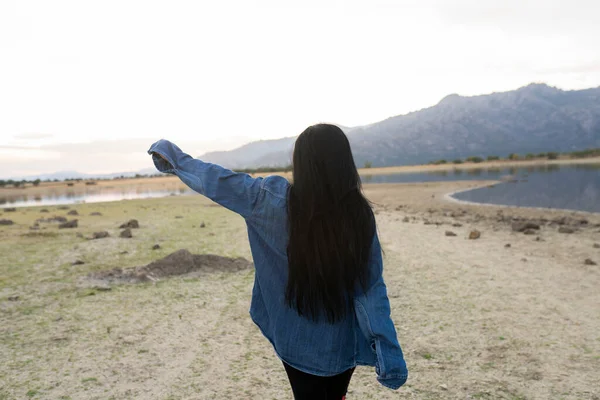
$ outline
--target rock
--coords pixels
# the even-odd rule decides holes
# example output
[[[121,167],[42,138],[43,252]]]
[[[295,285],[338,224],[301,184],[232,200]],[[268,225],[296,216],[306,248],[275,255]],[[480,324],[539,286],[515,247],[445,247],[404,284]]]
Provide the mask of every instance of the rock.
[[[510,242],[509,244],[508,242],[507,245],[506,243],[504,247],[506,248],[510,248],[511,246]]]
[[[73,262],[72,265],[80,265],[85,264],[85,262],[81,260],[77,260]]]
[[[586,259],[584,262],[585,265],[589,265],[593,266],[597,265],[597,263],[591,259]]]
[[[12,207],[8,207],[10,208],[4,208],[3,211],[6,212],[16,212],[16,208]]]
[[[580,225],[588,225],[589,223],[590,222],[586,219],[580,219],[579,222]]]
[[[574,229],[563,226],[561,226],[558,231],[560,233],[567,234],[571,234],[575,232],[575,230]]]
[[[200,228],[205,228],[206,226],[204,222],[203,222],[200,224]]]
[[[18,295],[8,296],[8,301],[18,301],[20,298],[20,296]]]
[[[442,384],[438,386],[440,387],[440,389],[444,390],[448,390],[448,388],[446,384]]]
[[[526,235],[535,235],[537,233],[536,230],[532,229],[526,229],[526,230],[522,232]]]
[[[410,220],[408,216],[404,217],[402,221],[405,223],[411,222],[410,221]]]
[[[593,245],[593,249],[594,248],[600,249],[600,243],[594,243]]]
[[[446,231],[445,234],[445,236],[452,237],[458,236],[453,232],[451,231]]]
[[[40,228],[38,224],[37,223],[35,224],[34,225],[29,227],[30,230],[39,230]]]
[[[77,219],[66,222],[62,223],[61,223],[58,228],[60,229],[67,228],[74,228],[78,227],[78,221]]]
[[[125,223],[123,224],[118,228],[123,229],[128,229],[126,228],[132,229],[139,228],[139,224],[137,220],[136,219],[132,219]]]
[[[99,291],[111,291],[112,289],[113,288],[107,285],[95,285],[91,287],[91,289]]]
[[[120,235],[121,238],[132,238],[132,233],[130,228],[127,228],[121,232]]]
[[[159,244],[155,244],[154,246],[153,244],[152,250],[156,250],[161,248]]]
[[[94,232],[92,238],[93,239],[98,239],[105,238],[109,237],[109,233],[106,231],[101,231],[99,232]]]
[[[72,210],[68,212],[67,215],[71,215],[74,216],[79,215],[77,211],[78,210]]]
[[[11,220],[7,219],[0,219],[0,225],[12,225],[15,223]]]
[[[527,258],[522,258],[521,261],[523,262],[527,262],[528,261]]]
[[[58,207],[57,208],[57,209],[62,210],[68,210],[71,208],[68,206],[60,206]]]
[[[76,237],[80,238],[84,238],[83,234],[79,232],[77,232],[76,235]]]
[[[473,230],[475,231],[471,231],[469,235],[469,239],[472,240],[479,239],[481,236],[481,232],[477,230]]]
[[[452,226],[455,227],[461,227],[464,226],[460,223],[453,223]]]
[[[123,251],[118,254],[125,255],[123,254],[128,254],[128,251]]]
[[[538,236],[537,238],[536,236],[536,241],[540,242],[545,241],[545,240]]]
[[[94,212],[90,213],[90,216],[102,216],[102,213],[98,212]]]
[[[41,208],[40,213],[47,213],[50,211],[47,209],[42,209]]]
[[[512,230],[516,232],[523,232],[527,230],[537,230],[541,229],[539,224],[528,221],[524,222],[516,222],[512,224]]]
[[[175,216],[175,219],[181,219],[184,217],[182,216],[179,215]]]

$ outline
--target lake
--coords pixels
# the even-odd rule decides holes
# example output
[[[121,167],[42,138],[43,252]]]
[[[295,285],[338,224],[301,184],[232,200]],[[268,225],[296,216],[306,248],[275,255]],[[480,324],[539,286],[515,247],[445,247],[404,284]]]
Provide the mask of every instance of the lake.
[[[481,180],[506,181],[492,186],[454,194],[454,199],[471,202],[517,206],[570,209],[593,212],[600,212],[600,164],[562,165],[554,165],[520,168],[471,169],[412,173],[400,173],[385,175],[366,175],[361,177],[364,183],[409,183],[447,181]],[[0,205],[15,207],[30,206],[43,206],[82,203],[91,203],[121,200],[193,194],[192,190],[179,184],[173,183],[158,189],[149,189],[140,184],[123,185],[125,186],[93,186],[76,189],[70,187],[60,188],[35,196],[25,194],[2,197],[0,189]]]

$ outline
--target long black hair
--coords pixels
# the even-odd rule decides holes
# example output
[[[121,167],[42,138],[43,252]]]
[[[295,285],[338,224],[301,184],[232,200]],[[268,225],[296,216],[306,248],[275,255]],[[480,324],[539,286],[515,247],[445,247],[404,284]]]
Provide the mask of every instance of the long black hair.
[[[339,126],[319,124],[307,128],[296,140],[293,155],[293,179],[288,198],[289,242],[287,250],[289,275],[286,290],[286,303],[301,315],[315,321],[325,317],[330,324],[344,319],[353,308],[353,296],[358,284],[366,289],[368,274],[368,263],[371,245],[375,231],[375,224],[371,205],[362,193],[360,177],[356,168],[348,139]]]

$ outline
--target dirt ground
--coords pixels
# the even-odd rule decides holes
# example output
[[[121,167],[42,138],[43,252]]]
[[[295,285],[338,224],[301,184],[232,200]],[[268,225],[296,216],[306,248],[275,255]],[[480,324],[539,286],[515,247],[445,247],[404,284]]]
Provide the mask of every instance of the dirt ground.
[[[81,277],[144,266],[184,248],[194,255],[211,255],[252,260],[243,219],[199,196],[176,196],[167,198],[73,205],[80,215],[73,217],[53,206],[44,214],[36,207],[0,213],[0,218],[15,222],[0,229],[0,399],[292,399],[291,392],[281,363],[248,315],[253,277],[253,269],[241,266],[223,270],[216,268],[195,276],[183,275],[132,284],[110,284],[106,287],[81,286]],[[393,316],[410,371],[409,382],[397,392],[377,384],[373,368],[359,367],[350,384],[349,399],[600,399],[600,265],[600,224],[600,215],[592,214],[468,205],[448,201],[444,194],[486,182],[449,182],[422,184],[368,185],[365,193],[375,203],[379,233],[385,255],[385,275]],[[59,229],[57,223],[41,222],[38,230],[30,230],[36,219],[57,216],[78,219],[78,228]],[[512,230],[512,224],[526,218],[541,226],[530,235]],[[132,230],[133,238],[121,238],[119,226],[133,217],[141,227]],[[85,239],[102,230],[110,236],[94,240]],[[467,239],[473,229],[482,233],[478,240]],[[561,228],[575,233],[558,233]]]

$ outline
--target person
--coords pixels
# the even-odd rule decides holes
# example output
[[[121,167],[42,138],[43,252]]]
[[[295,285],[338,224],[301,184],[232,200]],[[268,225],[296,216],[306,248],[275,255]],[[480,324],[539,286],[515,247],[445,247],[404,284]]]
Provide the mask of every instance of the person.
[[[296,139],[292,160],[292,183],[280,176],[254,177],[195,159],[167,140],[160,140],[152,145],[148,151],[159,171],[176,175],[190,188],[243,217],[246,223],[255,270],[255,276],[250,311],[251,318],[272,345],[287,373],[295,399],[344,399],[355,366],[375,366],[378,381],[388,388],[397,389],[407,381],[408,373],[403,354],[390,313],[390,305],[382,273],[382,254],[373,211],[362,192],[360,179],[347,137],[339,127],[327,124],[318,124],[308,128]]]

